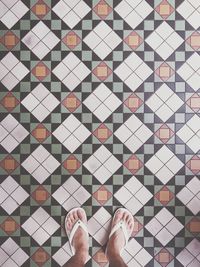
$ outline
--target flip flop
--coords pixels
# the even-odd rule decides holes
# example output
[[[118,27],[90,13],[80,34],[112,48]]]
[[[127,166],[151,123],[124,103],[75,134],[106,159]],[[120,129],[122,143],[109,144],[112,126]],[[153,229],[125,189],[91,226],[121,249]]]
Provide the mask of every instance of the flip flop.
[[[113,234],[119,229],[121,229],[124,235],[125,239],[125,244],[120,253],[121,254],[123,250],[126,246],[128,244],[129,238],[130,238],[132,233],[127,229],[126,223],[122,220],[121,220],[116,224],[115,224],[111,230],[110,234],[109,235],[109,240]],[[128,213],[128,214],[132,216],[132,215],[129,210],[128,210],[124,208],[118,208],[115,212],[112,220],[112,224],[114,222],[116,215],[119,211]],[[105,254],[107,254],[107,247],[106,250]]]
[[[85,210],[79,207],[78,208],[74,208],[69,211],[65,219],[65,230],[68,237],[69,243],[69,244],[71,251],[72,255],[76,254],[75,253],[75,250],[72,244],[72,241],[75,234],[78,228],[80,227],[84,230],[87,235],[88,240],[89,239],[89,235],[87,225],[82,221],[79,219],[77,220],[71,230],[72,231],[68,231],[66,225],[69,215],[73,212],[79,210],[83,212],[84,212],[85,216],[86,216]]]

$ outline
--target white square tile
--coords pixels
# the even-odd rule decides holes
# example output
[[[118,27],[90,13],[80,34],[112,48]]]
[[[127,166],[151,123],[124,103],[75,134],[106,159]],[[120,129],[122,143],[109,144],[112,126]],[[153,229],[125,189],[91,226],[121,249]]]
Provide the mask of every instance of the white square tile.
[[[129,200],[131,199],[132,195],[129,190],[128,191],[125,187],[121,187],[114,195],[115,198],[123,205]]]
[[[44,222],[51,216],[41,207],[39,208],[32,214],[32,218],[40,225],[44,224]]]
[[[64,188],[71,194],[72,194],[80,187],[80,183],[72,176],[71,175],[63,185]]]
[[[178,262],[181,262],[183,266],[189,266],[189,263],[192,262],[192,261],[194,258],[192,254],[186,249],[183,249],[178,255],[176,258],[180,261]]]
[[[52,196],[55,198],[58,203],[62,205],[70,196],[70,195],[62,186],[60,187],[54,192]]]
[[[20,185],[10,176],[9,176],[1,183],[1,187],[9,194],[11,194],[15,189],[16,191],[16,188]]]
[[[13,5],[13,7],[11,9],[14,14],[19,18],[17,19],[21,19],[28,11],[29,10],[27,6],[21,1],[17,1],[15,5]]]
[[[40,60],[44,58],[49,52],[50,51],[46,45],[42,42],[39,42],[32,50],[32,51],[36,56],[37,54],[37,56]]]
[[[144,205],[151,199],[153,195],[147,190],[145,186],[143,186],[135,195],[136,198]]]
[[[165,228],[163,228],[156,236],[156,237],[160,242],[164,247],[173,237],[173,235]]]
[[[103,165],[99,167],[94,174],[95,178],[98,180],[99,180],[100,183],[103,184],[110,178],[112,174],[108,169],[103,166],[105,165]]]
[[[47,159],[48,156],[49,158],[50,153],[46,150],[44,146],[41,145],[39,146],[33,151],[32,155],[37,161],[41,163],[46,159]]]
[[[143,21],[143,18],[134,10],[130,13],[129,13],[125,19],[125,20],[133,30],[134,29]]]
[[[155,218],[164,226],[169,223],[170,219],[171,221],[174,216],[165,208],[161,208],[163,209],[161,210],[156,214]]]
[[[145,228],[154,236],[163,228],[163,225],[154,217],[150,222],[146,224]]]
[[[82,185],[81,187],[79,187],[77,191],[73,194],[73,197],[82,205],[89,199],[91,195],[90,194]]]
[[[40,165],[32,174],[32,175],[41,185],[50,175],[50,174],[44,167]]]
[[[97,222],[101,223],[102,226],[111,219],[111,217],[110,213],[108,213],[106,209],[102,207],[92,216],[96,219]]]
[[[92,155],[92,156],[85,161],[83,165],[93,174],[101,165],[101,163],[97,158]]]
[[[140,266],[146,266],[148,263],[152,258],[152,257],[143,247],[137,254],[135,257],[135,260],[140,263]]]
[[[17,23],[19,19],[14,13],[9,10],[10,11],[6,12],[6,14],[1,18],[1,22],[6,25],[7,28],[10,29]]]
[[[46,108],[41,104],[40,104],[31,112],[33,115],[34,116],[41,122],[46,118],[49,114],[50,113],[48,109]]]
[[[23,264],[29,257],[20,247],[12,256],[12,261],[13,259],[15,263],[16,262],[18,266],[22,266]]]
[[[179,192],[177,195],[177,199],[178,197],[183,203],[185,205],[192,199],[194,195],[193,194],[189,189],[186,188],[188,187],[185,187],[180,191]]]
[[[39,229],[40,226],[39,225],[31,216],[29,219],[25,221],[22,225],[22,227],[31,237],[33,233],[38,229]]]
[[[102,43],[102,39],[93,31],[91,31],[84,39],[84,41],[87,45],[89,47],[93,50],[101,41]]]
[[[60,41],[58,37],[51,31],[41,40],[48,46],[48,47],[51,51],[59,42]]]
[[[4,250],[0,248],[0,261],[1,267],[5,261],[6,262],[9,257],[4,251]]]
[[[0,61],[0,80],[2,80],[2,78],[6,76],[6,73],[7,75],[9,71]]]
[[[200,211],[200,199],[195,196],[187,205],[187,207],[191,210],[194,215],[197,215]]]
[[[54,232],[60,228],[60,226],[51,216],[42,226],[42,227],[50,236],[53,235]]]
[[[45,231],[41,228],[39,228],[32,236],[33,240],[34,238],[35,240],[40,246],[44,244],[49,238],[50,237],[47,233],[46,231]]]
[[[163,162],[159,161],[161,160],[159,159],[154,155],[153,157],[149,159],[149,162],[148,160],[146,164],[145,164],[147,168],[151,170],[151,172],[155,174],[156,173],[163,167]]]
[[[52,9],[57,16],[59,16],[62,20],[66,14],[70,11],[70,7],[65,3],[66,2],[62,0],[58,2]]]
[[[175,218],[173,218],[166,226],[166,228],[171,234],[175,236],[179,231],[180,233],[180,231],[183,227],[183,225]]]
[[[26,199],[30,196],[29,195],[20,185],[12,194],[12,198],[17,202],[17,204],[21,205],[25,200]]]
[[[4,191],[6,190],[3,190],[0,186],[0,205],[8,196],[8,194]]]
[[[15,252],[16,252],[19,247],[17,243],[10,237],[1,245],[1,247],[5,252],[6,250],[6,253],[10,256]]]
[[[109,55],[112,51],[112,50],[107,44],[102,41],[100,44],[93,49],[94,53],[98,55],[99,58],[103,60],[103,59]]]
[[[45,169],[48,170],[49,173],[53,173],[58,167],[60,164],[51,154],[43,163],[44,164],[42,164]]]
[[[80,206],[80,203],[72,196],[70,197],[66,200],[62,206],[63,206],[63,207],[66,211],[70,211],[72,208],[76,208],[76,207]]]
[[[18,205],[16,201],[15,201],[10,197],[8,197],[1,205],[2,208],[10,215],[17,209],[19,205]]]
[[[90,235],[94,236],[95,233],[102,227],[100,223],[92,217],[88,220],[88,228]]]
[[[131,215],[135,215],[143,206],[141,202],[139,201],[138,200],[138,199],[133,196],[125,205],[125,207],[133,214]]]
[[[37,36],[38,36],[39,39],[43,39],[47,34],[48,32],[49,34],[50,30],[46,25],[46,24],[41,21],[40,22],[39,21],[37,25],[36,23],[36,25],[32,30],[33,33]]]
[[[199,179],[195,176],[192,180],[188,181],[190,182],[186,184],[188,185],[186,185],[189,190],[193,192],[193,194],[197,194],[200,190],[200,183]]]
[[[113,113],[111,111],[106,105],[102,104],[101,105],[97,107],[97,109],[93,112],[96,117],[101,121],[103,122],[104,121]]]

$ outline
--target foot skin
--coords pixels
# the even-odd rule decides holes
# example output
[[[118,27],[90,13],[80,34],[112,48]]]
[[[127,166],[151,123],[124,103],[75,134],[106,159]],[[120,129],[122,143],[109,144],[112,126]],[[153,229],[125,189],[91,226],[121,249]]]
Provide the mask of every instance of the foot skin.
[[[123,232],[122,229],[118,229],[110,238],[107,245],[107,253],[108,259],[110,259],[114,257],[120,256],[120,253],[122,249],[125,245],[125,237]],[[134,221],[133,216],[132,216],[127,212],[122,210],[121,212],[120,210],[116,212],[115,218],[112,223],[111,229],[118,223],[121,221],[124,221],[128,230],[129,233],[131,234],[133,230],[134,225]]]
[[[89,246],[88,239],[86,232],[80,227],[79,227],[75,233],[72,242],[72,244],[75,250],[75,254],[79,255],[80,256],[84,264],[85,263],[88,257]],[[87,220],[86,216],[84,212],[80,210],[76,210],[70,214],[67,218],[66,225],[66,230],[70,232],[75,224],[79,219],[85,224],[87,224]]]

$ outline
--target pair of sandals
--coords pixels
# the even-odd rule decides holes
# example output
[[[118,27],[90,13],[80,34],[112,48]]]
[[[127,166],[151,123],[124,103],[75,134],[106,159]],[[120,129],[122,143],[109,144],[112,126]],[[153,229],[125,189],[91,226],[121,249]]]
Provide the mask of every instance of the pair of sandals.
[[[73,239],[76,232],[79,227],[80,227],[84,230],[87,235],[87,236],[89,240],[89,235],[87,225],[82,221],[80,219],[76,221],[74,225],[71,230],[72,231],[68,231],[66,227],[68,218],[73,212],[78,210],[82,211],[85,215],[86,216],[84,209],[80,208],[75,208],[69,211],[69,212],[66,217],[65,222],[65,228],[69,241],[69,245],[73,256],[75,254],[75,250],[72,244]],[[127,225],[125,221],[124,220],[120,220],[119,222],[112,227],[109,237],[109,240],[113,234],[119,229],[121,229],[124,235],[125,240],[125,244],[124,249],[127,244],[130,237],[131,237],[131,233],[130,230],[127,229]],[[113,218],[113,222],[114,222],[116,215],[119,212],[125,212],[129,215],[132,216],[132,215],[127,209],[123,208],[118,208],[115,212]],[[113,223],[111,224],[113,225]],[[122,251],[121,252],[122,254]]]

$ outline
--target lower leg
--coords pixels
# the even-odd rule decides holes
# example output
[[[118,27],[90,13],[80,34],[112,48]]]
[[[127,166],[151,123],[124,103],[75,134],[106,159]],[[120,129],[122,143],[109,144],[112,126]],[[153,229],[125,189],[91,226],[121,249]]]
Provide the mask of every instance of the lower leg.
[[[81,250],[77,250],[74,256],[70,257],[72,258],[62,267],[84,267],[85,265],[86,258],[85,256],[87,252],[85,252]]]
[[[113,255],[113,256],[109,258],[109,267],[127,267],[127,266],[124,262],[121,256],[119,255]]]
[[[89,255],[88,253],[89,247],[88,238],[84,230],[80,227],[76,230],[72,242],[73,249],[74,247],[74,252],[75,254],[71,258],[64,266],[65,267],[84,267]],[[81,220],[86,226],[87,222],[86,214],[82,213],[84,211],[76,210],[70,214],[67,218],[66,225],[66,230],[70,232],[77,221],[77,220]]]

